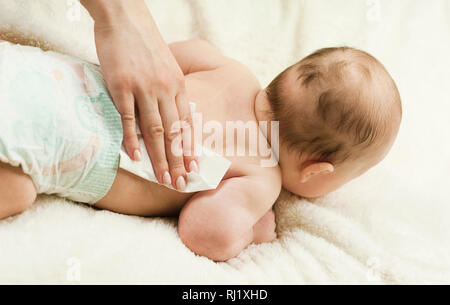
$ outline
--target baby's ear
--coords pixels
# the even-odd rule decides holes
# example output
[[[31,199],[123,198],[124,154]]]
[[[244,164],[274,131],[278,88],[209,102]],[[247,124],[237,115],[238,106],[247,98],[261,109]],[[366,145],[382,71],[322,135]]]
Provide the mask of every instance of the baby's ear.
[[[334,165],[328,162],[315,162],[310,164],[301,170],[300,175],[300,179],[301,183],[305,183],[309,181],[312,178],[319,175],[325,175],[334,172]]]

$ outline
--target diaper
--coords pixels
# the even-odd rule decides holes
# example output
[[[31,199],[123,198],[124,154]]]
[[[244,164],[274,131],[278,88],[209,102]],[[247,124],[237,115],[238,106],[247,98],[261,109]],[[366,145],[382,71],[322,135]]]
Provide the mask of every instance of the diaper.
[[[5,42],[0,42],[0,161],[16,166],[21,166],[23,171],[31,177],[39,193],[53,194],[73,200],[88,203],[95,203],[105,196],[114,181],[119,163],[119,153],[123,135],[120,117],[104,85],[102,75],[97,66],[68,56],[52,52],[44,52],[37,48],[15,45]]]
[[[112,186],[119,167],[149,181],[157,182],[141,136],[140,140],[143,158],[143,162],[134,162],[127,155],[122,145],[123,130],[120,117],[105,86],[100,68],[96,65],[68,56],[52,52],[44,52],[38,48],[16,45],[0,41],[0,161],[15,166],[21,166],[22,170],[31,177],[39,193],[53,194],[76,201],[93,204],[103,198]],[[216,188],[231,164],[228,160],[201,147],[199,161],[200,173],[187,173],[187,186],[184,192],[193,192]]]

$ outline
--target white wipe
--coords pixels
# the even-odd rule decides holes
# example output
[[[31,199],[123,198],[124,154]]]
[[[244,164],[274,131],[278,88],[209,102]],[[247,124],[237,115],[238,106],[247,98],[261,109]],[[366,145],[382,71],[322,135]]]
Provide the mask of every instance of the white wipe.
[[[199,173],[191,172],[187,174],[187,184],[185,190],[180,192],[188,193],[215,189],[223,178],[231,164],[229,160],[210,150],[205,147],[199,147],[200,155],[198,156],[199,166]],[[136,126],[142,155],[142,161],[140,162],[133,161],[128,155],[123,145],[122,145],[120,153],[120,163],[119,167],[144,179],[152,182],[160,184],[157,180],[140,131],[139,126]],[[192,113],[195,113],[195,103],[190,103]],[[174,189],[172,185],[161,184],[171,189]]]

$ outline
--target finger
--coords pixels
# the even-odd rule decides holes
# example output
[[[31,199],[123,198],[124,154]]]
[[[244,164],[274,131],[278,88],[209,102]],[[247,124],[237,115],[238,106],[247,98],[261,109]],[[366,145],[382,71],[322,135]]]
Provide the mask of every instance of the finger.
[[[118,110],[121,116],[122,125],[123,129],[123,144],[127,153],[132,160],[138,161],[142,160],[139,142],[136,131],[135,103],[134,97],[131,92],[121,92],[116,94],[112,96]]]
[[[186,186],[186,171],[184,165],[183,152],[182,147],[181,126],[175,101],[169,99],[161,100],[159,102],[159,109],[161,113],[162,122],[165,129],[165,139],[166,155],[169,165],[169,169],[172,179],[172,185],[178,190],[184,190]]]
[[[176,103],[180,119],[182,122],[182,140],[184,161],[185,169],[189,172],[199,172],[199,167],[198,160],[195,149],[195,134],[193,126],[193,119],[189,103],[186,97],[185,93],[180,93],[176,98]]]
[[[158,107],[157,100],[145,94],[139,94],[138,100],[139,118],[140,126],[145,145],[150,158],[155,175],[159,183],[166,184],[171,184],[171,179],[165,152],[164,137],[164,129]]]

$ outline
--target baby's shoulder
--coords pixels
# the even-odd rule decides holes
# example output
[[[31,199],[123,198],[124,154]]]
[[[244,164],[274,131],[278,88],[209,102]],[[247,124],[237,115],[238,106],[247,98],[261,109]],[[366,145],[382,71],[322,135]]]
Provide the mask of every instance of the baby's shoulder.
[[[215,69],[206,71],[202,71],[195,73],[189,75],[192,77],[205,81],[211,85],[217,85],[223,88],[227,88],[235,90],[245,91],[252,90],[259,90],[261,86],[257,78],[253,72],[244,64],[234,59],[230,58],[226,58],[226,59],[222,65]]]
[[[235,80],[239,80],[238,84],[239,83],[243,83],[250,84],[256,87],[261,87],[260,83],[256,76],[251,70],[248,66],[243,63],[233,59],[230,59],[228,63],[228,64],[223,67],[225,73],[231,78]]]
[[[264,194],[263,198],[269,201],[268,204],[273,204],[281,191],[282,185],[282,179],[280,167],[276,164],[262,163],[263,159],[256,163],[254,159],[253,162],[243,163],[245,162],[233,162],[231,167],[227,175],[229,179],[238,178],[242,181],[246,181],[243,184],[242,191],[247,192]]]

